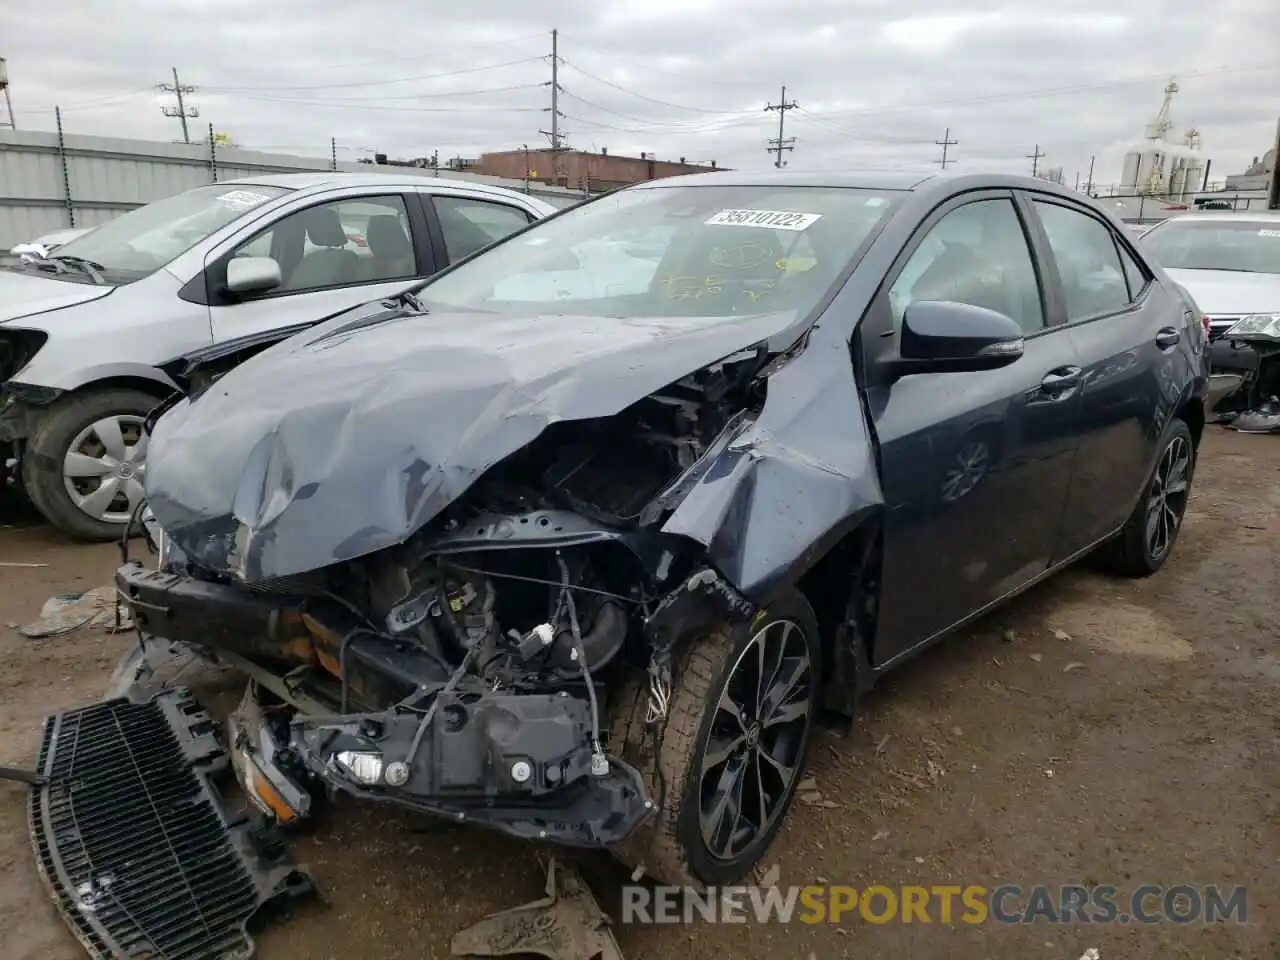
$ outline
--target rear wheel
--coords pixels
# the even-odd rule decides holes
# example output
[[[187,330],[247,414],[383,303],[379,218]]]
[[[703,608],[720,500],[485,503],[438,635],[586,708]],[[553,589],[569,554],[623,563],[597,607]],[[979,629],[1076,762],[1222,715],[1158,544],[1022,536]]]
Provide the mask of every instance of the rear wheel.
[[[142,422],[160,401],[150,394],[130,389],[91,389],[63,400],[41,423],[27,445],[23,460],[23,481],[28,497],[49,522],[76,538],[91,540],[119,539],[143,498],[147,441]]]
[[[669,884],[724,885],[742,879],[755,867],[775,839],[801,778],[818,710],[820,650],[816,619],[810,606],[800,593],[792,592],[739,631],[721,628],[688,647],[678,662],[666,718],[651,726],[644,723],[648,697],[642,682],[624,689],[614,709],[610,734],[613,749],[644,772],[658,811],[616,851],[620,858]]]
[[[1161,441],[1160,453],[1142,497],[1119,534],[1099,550],[1099,559],[1108,570],[1120,576],[1145,577],[1157,572],[1170,556],[1185,514],[1195,467],[1196,452],[1191,430],[1182,419],[1173,419],[1167,427]]]

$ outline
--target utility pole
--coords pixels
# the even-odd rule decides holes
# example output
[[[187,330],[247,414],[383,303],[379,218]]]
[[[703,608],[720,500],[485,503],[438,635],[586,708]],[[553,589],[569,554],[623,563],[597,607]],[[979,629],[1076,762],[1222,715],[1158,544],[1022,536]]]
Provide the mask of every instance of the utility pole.
[[[935,141],[935,144],[942,147],[942,154],[940,160],[940,165],[944,172],[948,164],[957,161],[948,159],[948,147],[958,145],[958,141],[950,138],[950,128],[948,127],[944,134],[944,138],[939,141]]]
[[[1025,157],[1032,160],[1032,176],[1035,177],[1038,172],[1038,161],[1046,155],[1039,150],[1038,144],[1037,143],[1032,154]]]
[[[14,117],[10,94],[6,60],[0,56],[0,91],[3,95],[6,109],[7,120],[1,125],[10,127],[12,129],[16,130],[16,121]]]
[[[1276,148],[1273,153],[1273,168],[1271,172],[1268,191],[1267,210],[1280,210],[1280,121],[1277,125]]]
[[[1089,168],[1087,176],[1085,192],[1089,196],[1093,196],[1093,175],[1096,157],[1097,156],[1091,156]]]
[[[558,184],[560,179],[559,170],[559,152],[562,148],[566,134],[561,131],[559,123],[562,115],[559,109],[559,100],[560,86],[558,80],[558,69],[560,61],[558,54],[558,29],[553,29],[551,35],[552,41],[551,58],[551,81],[550,130],[538,130],[543,135],[549,138],[552,155],[552,182]]]
[[[786,87],[784,83],[781,88],[781,98],[778,104],[769,104],[764,108],[765,112],[776,110],[779,114],[778,137],[769,140],[766,152],[776,154],[775,167],[780,168],[786,164],[782,159],[783,151],[794,151],[795,138],[784,138],[785,115],[787,111],[798,108],[798,103],[794,101],[788,102],[786,98]]]
[[[184,99],[184,94],[195,93],[195,87],[181,85],[176,67],[172,68],[173,84],[164,83],[156,84],[157,88],[165,92],[175,94],[177,102],[176,108],[166,105],[162,107],[162,111],[166,117],[176,117],[180,119],[182,128],[184,142],[190,144],[190,140],[187,119],[200,117],[198,107],[192,105],[188,111]]]

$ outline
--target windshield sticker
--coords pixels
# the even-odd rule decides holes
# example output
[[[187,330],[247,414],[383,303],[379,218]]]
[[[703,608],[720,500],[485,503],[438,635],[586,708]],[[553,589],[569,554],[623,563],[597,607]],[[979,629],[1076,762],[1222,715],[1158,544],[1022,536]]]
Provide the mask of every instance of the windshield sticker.
[[[234,190],[220,196],[219,201],[223,204],[238,209],[246,209],[256,206],[269,200],[270,196],[243,190]]]
[[[1261,229],[1257,232],[1259,236],[1273,238],[1280,238],[1280,230],[1274,229]]]
[[[705,225],[727,225],[753,227],[793,231],[803,231],[821,218],[821,214],[813,214],[783,211],[739,209],[729,209],[721,211],[705,221]]]

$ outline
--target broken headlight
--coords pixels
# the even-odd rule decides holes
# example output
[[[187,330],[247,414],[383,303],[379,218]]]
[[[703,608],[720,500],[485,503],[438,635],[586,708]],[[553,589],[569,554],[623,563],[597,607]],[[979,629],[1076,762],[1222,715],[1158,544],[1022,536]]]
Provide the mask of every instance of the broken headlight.
[[[1243,317],[1234,324],[1223,335],[1228,338],[1249,336],[1280,340],[1280,313],[1254,314]]]

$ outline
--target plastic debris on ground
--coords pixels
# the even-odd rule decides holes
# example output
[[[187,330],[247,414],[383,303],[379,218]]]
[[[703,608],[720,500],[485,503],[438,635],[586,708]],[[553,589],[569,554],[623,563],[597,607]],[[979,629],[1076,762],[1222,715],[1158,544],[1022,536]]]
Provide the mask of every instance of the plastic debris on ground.
[[[118,619],[116,608],[116,590],[113,585],[94,588],[86,592],[69,592],[57,594],[47,600],[43,606],[37,620],[18,629],[23,636],[33,639],[40,639],[65,635],[87,626],[101,626],[113,632],[132,630],[133,624],[127,613],[121,610]]]
[[[541,956],[554,960],[623,960],[622,954],[609,926],[610,920],[602,911],[586,883],[576,871],[559,863],[552,856],[547,866],[546,896],[531,903],[494,914],[455,935],[450,949],[455,957],[491,957],[521,955]]]

